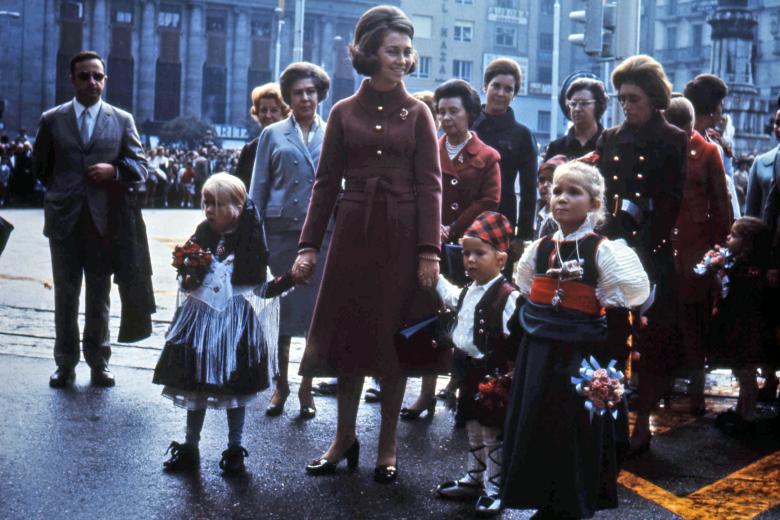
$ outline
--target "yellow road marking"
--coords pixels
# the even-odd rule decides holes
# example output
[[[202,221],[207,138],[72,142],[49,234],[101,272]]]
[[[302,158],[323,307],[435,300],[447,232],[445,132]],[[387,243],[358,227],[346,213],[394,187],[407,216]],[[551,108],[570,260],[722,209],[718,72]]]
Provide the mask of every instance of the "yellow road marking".
[[[717,519],[731,520],[752,518],[780,504],[780,450],[767,456],[745,467],[712,484],[706,486],[684,497],[679,497],[650,482],[627,471],[622,471],[618,478],[620,484],[642,497],[663,507],[686,520]]]

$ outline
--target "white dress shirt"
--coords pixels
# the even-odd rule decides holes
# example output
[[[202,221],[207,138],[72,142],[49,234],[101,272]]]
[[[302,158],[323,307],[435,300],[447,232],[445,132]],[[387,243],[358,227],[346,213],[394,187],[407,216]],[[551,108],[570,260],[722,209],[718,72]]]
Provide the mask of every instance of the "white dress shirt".
[[[98,115],[99,115],[102,103],[101,99],[89,107],[86,107],[79,102],[74,97],[73,102],[75,112],[77,128],[81,129],[81,116],[85,109],[88,113],[88,123],[87,121],[89,139],[91,139]]]
[[[453,334],[453,343],[468,356],[474,358],[482,358],[484,354],[474,345],[474,318],[476,306],[490,287],[500,279],[501,274],[482,285],[473,282],[467,290],[462,307],[458,313],[456,324]],[[436,288],[445,305],[455,309],[462,289],[452,284],[440,274]],[[502,314],[502,329],[505,335],[509,334],[507,323],[514,312],[519,292],[515,290],[509,295]]]
[[[596,292],[596,296],[601,305],[606,308],[615,307],[629,308],[638,306],[646,301],[650,293],[650,287],[647,275],[636,253],[622,240],[613,241],[604,239],[596,250],[596,263],[598,274]],[[532,282],[535,273],[537,250],[542,239],[538,239],[526,248],[517,265],[515,279],[521,293],[526,296],[530,294]],[[578,230],[564,237],[560,229],[554,233],[552,239],[558,241],[572,241],[580,239],[594,231],[593,218],[589,217]]]
[[[311,137],[323,127],[323,122],[319,115],[315,113],[308,135],[308,140],[305,136],[304,131],[300,124],[297,121],[293,113],[291,116],[291,119],[293,126],[297,131],[302,142],[308,147],[308,144],[311,139]]]

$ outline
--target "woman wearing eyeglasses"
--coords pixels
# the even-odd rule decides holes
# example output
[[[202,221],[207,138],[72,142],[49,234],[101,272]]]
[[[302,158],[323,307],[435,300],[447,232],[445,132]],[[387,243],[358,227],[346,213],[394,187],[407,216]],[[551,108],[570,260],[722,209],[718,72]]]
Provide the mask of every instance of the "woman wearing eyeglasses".
[[[681,205],[686,175],[688,137],[685,132],[667,123],[660,112],[669,106],[672,87],[661,65],[649,56],[639,55],[627,59],[614,70],[611,78],[626,120],[620,126],[605,130],[597,143],[598,165],[606,184],[608,219],[601,232],[610,239],[623,239],[637,252],[653,287],[649,298],[635,314],[634,348],[640,350],[638,416],[631,440],[631,449],[635,454],[649,449],[651,437],[649,425],[650,413],[666,388],[666,382],[680,348],[678,289],[672,234]],[[628,352],[611,352],[606,354],[623,362]]]
[[[581,78],[574,81],[566,91],[566,103],[565,116],[574,123],[566,135],[550,143],[547,148],[544,159],[546,161],[557,155],[564,155],[569,160],[580,157],[594,150],[597,142],[603,130],[600,120],[607,107],[608,99],[604,85],[601,81],[589,78]]]

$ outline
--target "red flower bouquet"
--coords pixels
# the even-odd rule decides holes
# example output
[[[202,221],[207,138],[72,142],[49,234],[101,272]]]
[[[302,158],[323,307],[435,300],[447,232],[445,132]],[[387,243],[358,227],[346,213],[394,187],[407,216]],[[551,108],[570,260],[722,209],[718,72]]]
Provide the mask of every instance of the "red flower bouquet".
[[[498,426],[502,425],[505,417],[511,389],[512,379],[512,372],[505,374],[486,375],[484,379],[478,386],[478,393],[476,399],[477,408],[481,417],[480,421],[484,424],[494,424]]]
[[[193,290],[200,286],[208,270],[212,260],[212,255],[210,251],[202,249],[198,244],[189,239],[184,245],[179,245],[175,246],[172,265],[177,271],[183,289],[188,290]]]

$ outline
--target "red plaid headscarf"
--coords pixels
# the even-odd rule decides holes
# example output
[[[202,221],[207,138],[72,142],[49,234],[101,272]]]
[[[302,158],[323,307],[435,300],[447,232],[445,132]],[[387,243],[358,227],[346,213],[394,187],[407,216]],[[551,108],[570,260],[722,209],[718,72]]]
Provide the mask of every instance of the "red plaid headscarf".
[[[504,215],[491,211],[485,211],[479,215],[462,236],[480,239],[494,247],[499,251],[506,252],[510,246],[513,236],[512,226]]]

